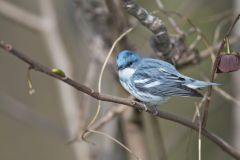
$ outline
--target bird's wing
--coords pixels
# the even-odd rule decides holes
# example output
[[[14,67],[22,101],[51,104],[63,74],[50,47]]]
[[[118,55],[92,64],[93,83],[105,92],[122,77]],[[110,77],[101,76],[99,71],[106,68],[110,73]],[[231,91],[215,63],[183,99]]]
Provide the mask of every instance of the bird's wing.
[[[170,73],[180,76],[182,75],[176,70],[175,66],[174,66],[171,64],[165,61],[155,59],[147,58],[143,58],[140,63],[139,62],[138,68],[145,69],[154,68],[158,69],[162,71],[165,71],[166,73]]]
[[[174,66],[166,62],[160,60],[148,59],[143,59],[138,65],[134,74],[133,73],[132,81],[133,85],[141,92],[147,93],[158,96],[196,96],[200,97],[202,95],[199,93],[195,90],[190,88],[183,84],[188,80],[187,78],[179,73]]]

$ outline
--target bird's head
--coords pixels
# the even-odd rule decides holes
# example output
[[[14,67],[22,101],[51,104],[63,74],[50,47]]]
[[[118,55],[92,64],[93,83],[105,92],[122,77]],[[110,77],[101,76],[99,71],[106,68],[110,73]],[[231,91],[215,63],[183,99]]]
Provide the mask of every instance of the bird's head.
[[[126,69],[124,68],[130,67],[134,64],[138,62],[140,59],[141,61],[141,57],[137,54],[132,51],[125,50],[120,52],[119,53],[116,58],[116,59],[118,70]]]

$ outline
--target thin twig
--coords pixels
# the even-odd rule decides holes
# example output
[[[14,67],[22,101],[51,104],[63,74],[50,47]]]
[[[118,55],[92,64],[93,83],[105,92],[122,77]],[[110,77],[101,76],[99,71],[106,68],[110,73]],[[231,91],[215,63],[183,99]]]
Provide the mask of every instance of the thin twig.
[[[224,90],[217,86],[214,86],[213,89],[220,95],[227,100],[228,100],[234,103],[240,107],[240,100],[234,97],[228,93]],[[208,81],[210,80],[204,76],[204,79]],[[206,96],[206,95],[207,94],[203,95]]]
[[[200,22],[205,23],[215,22],[220,20],[227,19],[229,18],[227,17],[229,17],[233,14],[233,10],[231,9],[223,11],[222,11],[219,13],[206,17],[205,16],[203,20],[200,20]]]
[[[240,107],[240,100],[239,100],[235,98],[225,91],[220,88],[216,86],[212,88],[223,97],[228,100],[236,104]]]
[[[67,143],[69,144],[79,140],[77,139],[81,138],[80,137],[82,133],[85,129],[86,128],[86,124],[85,120],[86,120],[87,111],[89,110],[90,102],[90,98],[89,96],[84,94],[80,98],[79,117],[79,121],[78,130],[74,138]],[[88,68],[88,71],[85,79],[83,84],[87,86],[91,86],[94,84],[92,84],[95,79],[96,71],[97,70],[96,57],[92,57],[90,62],[87,68]]]
[[[221,42],[219,42],[217,43],[209,48],[208,48],[204,50],[199,53],[198,57],[194,56],[196,55],[191,55],[185,58],[180,60],[176,63],[176,67],[179,68],[184,68],[190,65],[196,64],[197,63],[203,60],[208,58],[212,54],[213,50],[215,52],[221,44]],[[231,38],[230,39],[231,43],[234,43],[238,41],[239,39],[239,37],[233,37]]]
[[[97,133],[103,135],[112,140],[121,146],[131,154],[135,157],[137,158],[135,159],[140,159],[133,151],[123,144],[116,139],[107,134],[104,133],[99,131],[94,130],[90,130],[89,127],[91,127],[95,122],[96,121],[101,109],[101,100],[98,100],[98,103],[97,110],[93,118],[89,124],[88,125],[86,131],[83,132],[82,137],[84,139],[87,132]],[[129,33],[135,28],[135,26],[130,28],[121,34],[114,42],[111,48],[108,53],[106,58],[102,66],[99,77],[98,82],[98,93],[101,93],[101,89],[103,73],[110,58],[116,45],[117,45],[119,41]]]
[[[111,54],[112,54],[115,47],[120,40],[134,29],[137,26],[133,27],[132,27],[127,30],[120,35],[114,42],[105,59],[100,72],[98,83],[98,93],[101,93],[101,89],[102,79],[103,73],[111,56]],[[79,128],[77,133],[76,137],[68,142],[68,144],[75,142],[80,139],[78,138],[80,137],[84,140],[86,141],[85,135],[86,136],[89,130],[89,129],[95,122],[96,121],[101,109],[101,102],[99,99],[98,103],[97,110],[95,114],[90,122],[87,126],[85,130],[82,133],[81,130],[83,128]]]
[[[201,118],[199,108],[200,108],[197,104],[196,107],[196,111],[198,119],[198,125],[199,129],[198,134],[198,160],[201,160],[201,134],[202,130],[201,123],[202,125],[201,120]]]
[[[216,44],[220,36],[221,31],[223,27],[224,26],[228,24],[230,20],[231,19],[223,19],[223,20],[219,22],[216,28],[214,33],[213,44]]]
[[[198,106],[198,110],[200,110],[202,108],[203,104],[207,97],[207,93],[205,93],[203,97],[200,102],[199,102],[197,106]],[[192,122],[196,122],[195,121],[197,117],[197,110],[196,110],[193,116],[192,121]]]
[[[112,54],[115,47],[120,40],[134,29],[136,27],[132,27],[130,28],[120,35],[114,42],[109,52],[108,53],[103,65],[100,72],[98,83],[98,92],[101,93],[101,89],[102,79],[103,73],[106,67],[108,61],[109,61],[111,54]],[[101,102],[99,99],[98,103],[97,110],[93,118],[90,123],[89,123],[87,128],[89,128],[96,120],[100,112],[101,108]]]
[[[167,16],[168,20],[176,31],[177,32],[181,35],[185,34],[184,33],[180,28],[174,19],[175,18],[173,18],[167,14],[169,13],[165,11],[164,6],[161,0],[155,0],[160,10],[163,14]]]
[[[95,123],[93,124],[95,125],[91,125],[93,126],[89,128],[92,130],[96,130],[99,129],[109,122],[114,118],[122,113],[126,110],[128,109],[123,105],[118,105],[116,106],[115,106],[109,110],[106,114]],[[85,135],[86,137],[90,135],[91,134],[86,133],[88,134]]]
[[[216,54],[216,58],[213,65],[211,76],[210,82],[213,82],[214,80],[215,75],[217,67],[218,61],[219,63],[219,58],[218,58],[225,45],[225,41],[224,39],[230,36],[231,33],[234,27],[238,21],[240,17],[240,13],[235,19],[233,23],[231,25],[228,31],[225,36],[225,37],[222,41],[217,53]],[[205,102],[205,106],[203,116],[202,123],[202,127],[205,128],[207,122],[209,106],[211,99],[212,91],[212,87],[210,86],[207,93],[208,93],[208,97]]]
[[[210,55],[214,53],[212,47],[210,47],[210,43],[209,43],[207,38],[204,33],[200,30],[200,28],[195,25],[190,19],[184,16],[180,13],[173,11],[168,11],[164,10],[165,13],[169,15],[174,15],[185,20],[191,27],[191,29],[190,27],[191,33],[197,33],[197,37],[196,38],[186,49],[190,51],[192,50],[193,51],[197,44],[202,40],[203,40],[204,45],[206,45],[208,53],[210,53],[206,56],[203,57],[206,58]],[[178,60],[177,64],[175,64],[179,67],[180,65],[181,67],[186,66],[191,63],[194,63],[192,64],[199,62],[201,59],[202,61],[201,56],[200,54],[197,58],[195,54],[191,54],[191,55]],[[190,33],[185,33],[185,37],[186,36]],[[184,63],[181,66],[182,62],[186,62],[188,63]],[[193,61],[189,61],[190,57],[192,60]]]
[[[101,94],[88,87],[77,82],[66,76],[64,77],[55,73],[54,73],[47,67],[43,65],[38,62],[33,60],[24,54],[14,49],[12,45],[1,42],[0,44],[0,48],[1,48],[6,51],[12,55],[16,57],[30,66],[32,66],[32,69],[45,74],[49,76],[57,79],[62,81],[71,86],[77,90],[86,94],[96,99],[104,101],[122,104],[132,107],[139,110],[145,110],[145,108],[144,104],[131,100],[124,98],[122,98],[105,94]],[[196,131],[198,131],[198,126],[194,123],[193,123],[189,120],[180,116],[174,114],[161,111],[151,108],[147,108],[146,112],[147,112],[155,116],[180,124],[190,128]],[[226,142],[224,140],[213,133],[204,128],[202,130],[202,134],[208,138],[210,140],[219,146],[224,151],[230,155],[235,158],[240,159],[240,152]]]
[[[196,48],[197,44],[202,40],[202,36],[198,34],[196,38],[189,46],[189,50],[194,50],[192,49]]]
[[[141,158],[139,157],[131,150],[122,143],[116,139],[109,135],[99,131],[93,130],[87,130],[90,132],[102,135],[108,138],[109,139],[110,139],[121,146],[122,147],[126,150],[138,160],[141,160]]]
[[[106,124],[116,117],[117,116],[124,112],[127,108],[123,105],[117,105],[119,106],[115,106],[111,109],[102,117],[95,123],[88,129],[94,130],[97,130],[101,128]],[[73,144],[73,142],[80,141],[79,137],[80,138],[83,134],[85,139],[86,138],[91,135],[91,132],[87,132],[87,130],[86,130],[82,132],[81,133],[81,129],[82,129],[84,128],[79,128],[79,130],[76,135],[73,139],[67,142],[67,144]]]

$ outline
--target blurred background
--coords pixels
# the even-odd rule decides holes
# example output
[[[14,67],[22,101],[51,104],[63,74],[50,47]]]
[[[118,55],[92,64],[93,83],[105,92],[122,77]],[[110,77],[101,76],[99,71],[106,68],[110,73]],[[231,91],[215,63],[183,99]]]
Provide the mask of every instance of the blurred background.
[[[85,142],[76,142],[71,144],[67,143],[76,137],[90,121],[96,111],[97,101],[50,77],[34,71],[30,72],[35,93],[30,96],[27,81],[27,65],[0,49],[0,160],[51,160],[55,159],[62,160],[120,160],[127,159],[131,160],[135,158],[114,142],[99,134],[92,134],[87,139],[97,144],[93,145]],[[71,78],[92,88],[97,89],[98,78],[102,64],[114,40],[132,24],[137,21],[122,8],[121,2],[116,0],[78,0],[74,1],[60,0],[0,0],[0,40],[11,43],[15,48],[41,63],[53,68],[60,68]],[[132,149],[134,153],[143,159],[156,160],[183,160],[197,159],[198,149],[197,133],[177,123],[154,117],[147,113],[135,111],[130,108],[111,103],[103,102],[101,112],[97,122],[103,117],[112,112],[117,113],[100,127],[97,129],[114,137]],[[230,22],[239,10],[240,6],[240,0],[184,0],[180,1],[174,0],[162,0],[166,10],[175,11],[190,19],[207,37],[212,46],[221,40]],[[240,109],[239,103],[240,99],[239,72],[218,75],[216,82],[224,84],[221,88],[234,97],[236,101],[228,100],[218,92],[214,93],[210,106],[207,128],[232,145],[240,149]],[[130,33],[116,46],[115,55],[120,49],[133,48],[145,56],[153,56],[154,52],[148,43],[152,33],[139,24],[136,29]],[[195,103],[201,99],[191,98],[173,98],[161,106],[160,110],[173,113],[191,119],[195,111]],[[123,97],[129,97],[119,84],[116,73],[115,62],[113,56],[103,76],[102,93]],[[198,64],[181,68],[180,72],[197,79],[203,79],[211,75],[211,61],[210,57]],[[215,144],[203,137],[202,142],[202,159],[207,160],[223,159],[228,160],[233,159]],[[159,9],[155,0],[139,0],[136,2],[163,20],[168,28],[170,34],[177,34],[163,13]],[[185,19],[174,17],[178,25],[184,30],[190,29]],[[200,41],[196,47],[200,52],[208,48]],[[196,34],[188,37],[187,41],[189,45],[196,38]],[[214,39],[215,32],[219,34],[219,38]],[[238,28],[233,36],[240,34]]]

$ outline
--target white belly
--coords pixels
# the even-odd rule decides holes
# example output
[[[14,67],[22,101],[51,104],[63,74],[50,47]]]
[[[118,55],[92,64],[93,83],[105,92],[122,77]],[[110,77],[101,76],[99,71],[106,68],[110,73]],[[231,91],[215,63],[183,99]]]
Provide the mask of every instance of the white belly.
[[[135,69],[131,68],[126,68],[124,69],[119,71],[119,77],[122,81],[126,81],[130,80],[130,79],[135,72]]]

